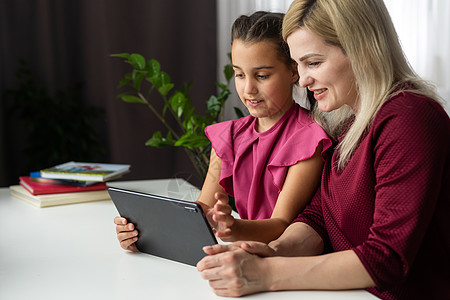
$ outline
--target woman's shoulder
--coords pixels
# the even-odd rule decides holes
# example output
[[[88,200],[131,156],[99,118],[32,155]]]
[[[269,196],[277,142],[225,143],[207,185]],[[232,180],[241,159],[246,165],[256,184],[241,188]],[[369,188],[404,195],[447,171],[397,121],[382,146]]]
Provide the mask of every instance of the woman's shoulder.
[[[432,118],[442,118],[442,120],[448,119],[448,115],[440,103],[435,100],[424,95],[409,91],[401,91],[391,97],[383,104],[374,119],[379,121],[388,118],[411,119],[410,121],[414,121],[415,118],[421,119],[429,117]]]
[[[450,120],[448,115],[442,106],[435,100],[423,95],[417,93],[406,91],[402,91],[389,98],[381,107],[375,116],[373,126],[373,131],[382,131],[391,129],[395,129],[404,133],[413,134],[418,131],[425,132],[440,131],[444,134],[450,134]]]
[[[445,112],[441,104],[437,101],[425,95],[411,91],[399,91],[392,96],[382,105],[381,109],[385,110],[386,112],[393,111],[409,113],[414,113],[421,110],[426,109],[426,110],[430,109],[439,113]]]

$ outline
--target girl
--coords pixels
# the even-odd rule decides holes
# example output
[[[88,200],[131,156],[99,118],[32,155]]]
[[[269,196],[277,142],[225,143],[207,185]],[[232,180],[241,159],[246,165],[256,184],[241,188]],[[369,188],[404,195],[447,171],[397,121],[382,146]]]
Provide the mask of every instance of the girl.
[[[235,84],[239,97],[251,114],[247,117],[215,124],[205,128],[212,145],[209,169],[198,200],[205,212],[218,237],[226,241],[232,241],[245,239],[268,242],[278,237],[310,200],[319,183],[323,164],[323,154],[331,145],[331,141],[321,127],[312,120],[307,111],[294,102],[292,94],[294,85],[299,79],[295,62],[291,60],[287,46],[282,38],[281,31],[283,14],[258,12],[248,16],[242,16],[234,22],[232,30],[232,62],[235,73]],[[125,219],[117,217],[115,221],[119,241],[124,249],[136,250],[134,243],[137,239],[137,232],[132,224],[127,224]],[[234,196],[240,219],[232,217],[227,194]]]

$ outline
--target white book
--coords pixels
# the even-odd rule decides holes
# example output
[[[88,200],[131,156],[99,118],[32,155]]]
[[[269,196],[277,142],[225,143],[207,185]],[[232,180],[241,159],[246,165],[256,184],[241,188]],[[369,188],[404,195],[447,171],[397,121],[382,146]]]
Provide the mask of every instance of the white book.
[[[94,163],[76,162],[72,161],[49,168],[41,170],[41,177],[55,179],[63,179],[85,181],[92,181],[101,182],[117,178],[130,171],[130,165],[122,164]]]

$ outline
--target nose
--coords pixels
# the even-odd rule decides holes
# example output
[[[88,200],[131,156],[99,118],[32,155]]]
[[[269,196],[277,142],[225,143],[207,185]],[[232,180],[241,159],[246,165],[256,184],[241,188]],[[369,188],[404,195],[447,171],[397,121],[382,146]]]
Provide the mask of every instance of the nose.
[[[313,79],[306,73],[302,74],[301,73],[299,80],[299,85],[304,88],[305,88],[309,86],[313,83]]]
[[[244,92],[247,94],[253,94],[257,93],[257,88],[255,83],[252,79],[248,78],[247,78],[245,83]]]

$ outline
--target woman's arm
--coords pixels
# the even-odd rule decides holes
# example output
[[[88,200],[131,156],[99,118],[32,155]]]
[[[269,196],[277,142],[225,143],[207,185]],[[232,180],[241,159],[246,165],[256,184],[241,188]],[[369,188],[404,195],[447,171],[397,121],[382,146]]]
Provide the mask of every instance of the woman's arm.
[[[203,248],[208,255],[197,264],[197,269],[201,272],[201,276],[209,282],[215,293],[220,296],[239,296],[264,291],[316,289],[327,290],[355,289],[371,287],[375,284],[357,256],[352,250],[348,250],[325,255],[311,256],[302,256],[310,254],[314,255],[320,253],[323,248],[320,236],[305,223],[293,223],[278,240],[271,243],[272,248],[259,242],[238,242],[228,245],[217,245]],[[274,256],[284,254],[292,256],[297,255],[301,256],[292,257]]]
[[[222,239],[227,241],[248,240],[259,241],[267,243],[279,237],[301,210],[302,211],[311,198],[319,185],[323,166],[323,162],[321,157],[322,147],[320,143],[313,156],[306,160],[301,161],[289,168],[281,191],[278,197],[274,210],[270,219],[256,220],[250,220],[234,219],[231,215],[231,210],[228,206],[226,196],[218,197],[218,201],[215,207],[216,212],[213,219],[221,224],[219,227],[226,228],[217,232],[217,236]]]

